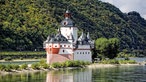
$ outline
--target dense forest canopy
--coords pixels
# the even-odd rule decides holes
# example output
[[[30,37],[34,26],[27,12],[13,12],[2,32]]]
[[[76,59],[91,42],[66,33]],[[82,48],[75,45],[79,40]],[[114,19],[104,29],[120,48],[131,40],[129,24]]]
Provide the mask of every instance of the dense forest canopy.
[[[121,43],[120,49],[127,49],[142,50],[146,49],[146,20],[141,17],[139,13],[134,11],[127,13],[122,13],[119,9],[112,5],[108,3],[102,2],[99,0],[1,0],[0,3],[0,50],[31,50],[38,49],[42,48],[43,44],[43,42],[47,37],[49,34],[56,33],[58,27],[59,27],[61,20],[63,20],[63,14],[67,8],[72,12],[72,18],[74,22],[75,26],[77,26],[78,27],[80,31],[88,31],[91,33],[92,39],[96,39],[101,37],[110,38],[118,38],[120,41],[120,45]]]

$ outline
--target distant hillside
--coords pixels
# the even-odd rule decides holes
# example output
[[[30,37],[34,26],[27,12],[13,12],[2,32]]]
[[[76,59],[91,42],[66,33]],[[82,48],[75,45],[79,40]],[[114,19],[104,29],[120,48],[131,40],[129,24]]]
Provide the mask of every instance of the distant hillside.
[[[119,9],[112,5],[111,4],[102,2],[98,0],[1,0],[0,3],[0,50],[33,50],[36,48],[42,48],[43,42],[47,37],[48,35],[52,33],[56,33],[56,30],[59,26],[60,22],[64,19],[63,14],[67,8],[67,6],[72,13],[72,18],[75,24],[80,30],[81,31],[88,31],[91,33],[92,39],[96,39],[102,37],[111,38],[116,37],[120,39],[121,43],[121,49],[133,49],[137,50],[142,49],[146,49],[146,20],[143,19],[138,13],[134,11],[127,14],[126,13],[122,13]]]

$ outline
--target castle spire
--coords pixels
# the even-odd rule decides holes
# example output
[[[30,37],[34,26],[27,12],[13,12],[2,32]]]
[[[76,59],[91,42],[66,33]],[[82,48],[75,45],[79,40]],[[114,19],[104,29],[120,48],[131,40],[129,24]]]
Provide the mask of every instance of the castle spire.
[[[64,15],[64,16],[66,19],[71,17],[71,14],[69,10],[67,9]]]
[[[90,40],[90,35],[88,31],[87,35],[87,39]]]

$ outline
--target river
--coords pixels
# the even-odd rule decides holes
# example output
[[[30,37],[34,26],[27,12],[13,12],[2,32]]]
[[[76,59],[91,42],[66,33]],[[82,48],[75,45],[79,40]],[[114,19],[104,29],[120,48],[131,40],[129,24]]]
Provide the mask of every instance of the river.
[[[50,71],[46,72],[46,71],[26,73],[17,73],[2,75],[0,75],[0,82],[146,82],[146,66],[142,66],[138,65],[140,66],[120,66],[116,67],[94,68],[84,68],[78,69],[66,70]]]

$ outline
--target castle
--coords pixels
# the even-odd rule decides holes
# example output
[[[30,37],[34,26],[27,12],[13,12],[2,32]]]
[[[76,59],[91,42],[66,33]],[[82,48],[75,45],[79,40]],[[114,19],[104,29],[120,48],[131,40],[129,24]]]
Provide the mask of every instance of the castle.
[[[48,36],[46,41],[44,41],[44,49],[46,50],[47,58],[47,63],[50,64],[56,62],[63,62],[67,60],[76,60],[87,61],[92,62],[92,56],[91,49],[94,48],[94,41],[90,39],[89,32],[86,34],[82,32],[82,33],[78,39],[78,28],[74,26],[73,21],[71,19],[71,13],[67,10],[64,15],[65,19],[61,22],[60,28],[58,30],[58,34],[54,35],[52,35]]]

